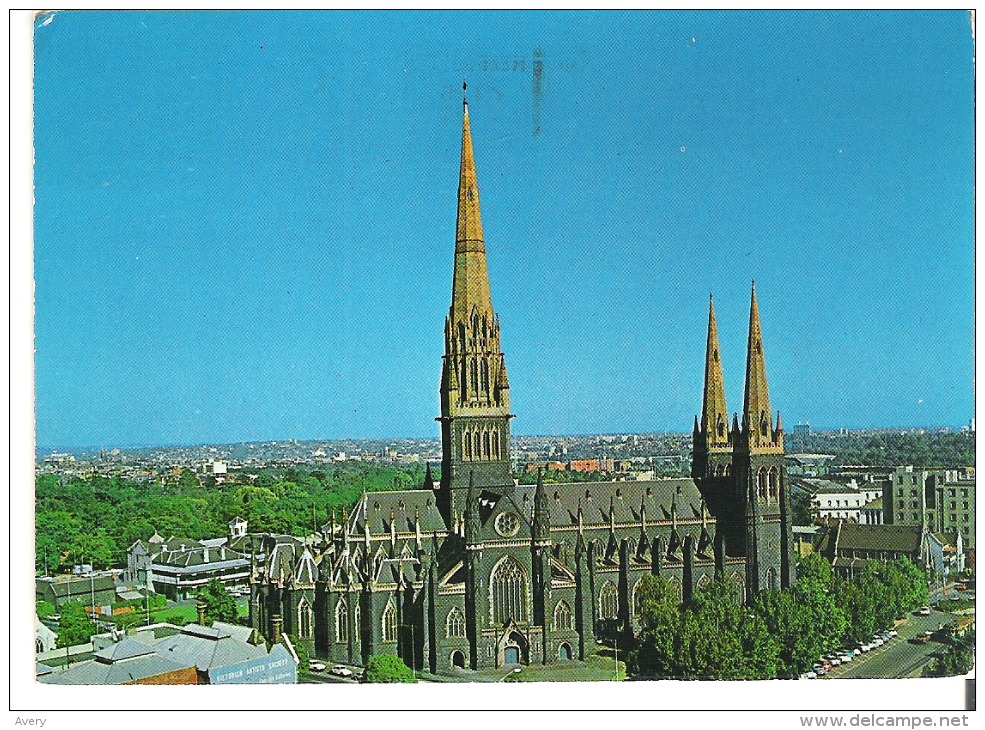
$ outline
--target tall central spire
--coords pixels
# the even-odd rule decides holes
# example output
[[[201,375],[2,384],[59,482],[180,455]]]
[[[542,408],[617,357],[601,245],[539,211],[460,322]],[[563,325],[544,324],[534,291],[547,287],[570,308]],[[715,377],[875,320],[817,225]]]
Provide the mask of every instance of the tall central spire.
[[[728,414],[724,389],[724,381],[719,346],[717,323],[713,295],[710,299],[703,406],[700,427],[706,435],[709,445],[728,443]]]
[[[445,326],[445,351],[441,386],[442,470],[438,504],[446,521],[457,513],[455,492],[464,492],[467,478],[472,478],[477,488],[512,486],[510,451],[510,388],[501,342],[500,323],[492,304],[467,99],[463,104],[463,126],[452,300]]]
[[[480,315],[493,313],[480,204],[480,200],[467,99],[463,103],[463,128],[456,236],[455,263],[451,314],[454,321],[458,321],[472,314],[473,307],[477,308]]]

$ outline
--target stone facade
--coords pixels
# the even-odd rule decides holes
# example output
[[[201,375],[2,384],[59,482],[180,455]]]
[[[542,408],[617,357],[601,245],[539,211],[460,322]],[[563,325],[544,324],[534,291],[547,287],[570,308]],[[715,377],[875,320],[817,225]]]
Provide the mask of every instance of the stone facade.
[[[430,468],[420,490],[365,494],[356,507],[306,541],[283,536],[259,536],[253,555],[251,610],[253,625],[269,638],[288,632],[331,661],[364,664],[372,654],[395,653],[417,669],[436,672],[584,659],[602,638],[629,640],[639,628],[637,599],[642,577],[652,574],[667,578],[686,602],[700,586],[716,578],[734,582],[745,601],[760,589],[790,585],[795,576],[782,424],[770,410],[757,299],[753,290],[745,407],[741,424],[736,416],[729,428],[714,311],[710,313],[703,416],[696,423],[693,479],[554,484],[519,485],[511,475],[509,386],[498,318],[492,304],[467,103],[465,108],[452,302],[446,322],[440,395],[443,454],[440,481],[433,483]]]

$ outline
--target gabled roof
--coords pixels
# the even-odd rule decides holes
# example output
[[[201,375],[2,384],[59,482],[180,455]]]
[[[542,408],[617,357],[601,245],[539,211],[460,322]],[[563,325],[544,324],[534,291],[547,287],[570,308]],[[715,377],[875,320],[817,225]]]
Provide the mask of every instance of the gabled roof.
[[[849,550],[888,551],[916,554],[920,551],[923,533],[920,526],[898,525],[864,525],[843,522],[835,528],[838,533],[836,537],[838,551]]]
[[[97,652],[93,655],[96,660],[105,663],[111,663],[140,656],[146,656],[154,654],[154,649],[141,642],[135,640],[131,638],[126,638],[118,642],[113,644]]]
[[[363,535],[367,523],[371,535],[391,534],[391,524],[398,533],[415,533],[415,521],[419,522],[419,529],[422,534],[445,533],[447,528],[436,505],[434,494],[427,490],[402,490],[386,492],[366,492],[349,516],[348,530],[350,534]]]

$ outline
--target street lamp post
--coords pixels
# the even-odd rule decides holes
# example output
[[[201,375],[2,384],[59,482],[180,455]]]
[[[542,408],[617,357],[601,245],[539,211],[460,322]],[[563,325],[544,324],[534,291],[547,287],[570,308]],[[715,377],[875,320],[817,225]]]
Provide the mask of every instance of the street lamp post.
[[[498,680],[496,680],[500,682],[504,681],[510,677],[520,673],[523,667],[517,666],[513,668],[508,673]]]

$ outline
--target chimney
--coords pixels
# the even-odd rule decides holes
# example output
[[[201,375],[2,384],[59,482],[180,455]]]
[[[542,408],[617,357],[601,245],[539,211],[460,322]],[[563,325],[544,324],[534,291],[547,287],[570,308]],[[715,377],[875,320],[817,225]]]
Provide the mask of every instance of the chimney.
[[[198,602],[197,605],[198,620],[198,624],[205,626],[206,624],[206,611],[207,605],[203,602]]]
[[[272,643],[276,644],[280,642],[283,620],[281,614],[275,614],[272,619]]]

